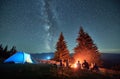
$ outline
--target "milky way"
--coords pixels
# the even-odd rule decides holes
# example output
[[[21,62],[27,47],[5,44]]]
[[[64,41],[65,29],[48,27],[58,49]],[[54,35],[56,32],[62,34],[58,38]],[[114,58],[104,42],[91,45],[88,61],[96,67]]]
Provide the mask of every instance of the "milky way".
[[[41,0],[42,4],[41,9],[40,13],[41,12],[42,19],[41,23],[42,22],[44,30],[45,31],[46,37],[44,41],[45,41],[45,46],[47,50],[51,51],[51,45],[53,45],[53,39],[56,33],[57,29],[57,23],[56,19],[57,17],[54,12],[55,12],[55,7],[54,9],[51,5],[51,0]]]

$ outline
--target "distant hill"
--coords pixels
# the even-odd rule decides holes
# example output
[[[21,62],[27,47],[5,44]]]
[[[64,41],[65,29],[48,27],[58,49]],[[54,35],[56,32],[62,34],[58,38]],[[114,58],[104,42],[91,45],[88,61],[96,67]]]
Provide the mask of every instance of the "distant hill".
[[[54,53],[52,52],[48,53],[40,53],[32,54],[30,55],[36,59],[50,59],[54,57]]]
[[[104,63],[103,62],[103,67],[110,68],[113,66],[114,66],[119,64],[120,66],[120,54],[118,53],[102,53],[101,56],[102,59]],[[54,57],[54,53],[52,52],[48,53],[44,53],[36,54],[32,54],[30,55],[36,59],[50,59]],[[73,55],[72,53],[71,56]]]
[[[103,66],[107,68],[110,68],[117,65],[120,65],[120,54],[118,53],[102,53],[102,59],[104,62],[103,61]]]

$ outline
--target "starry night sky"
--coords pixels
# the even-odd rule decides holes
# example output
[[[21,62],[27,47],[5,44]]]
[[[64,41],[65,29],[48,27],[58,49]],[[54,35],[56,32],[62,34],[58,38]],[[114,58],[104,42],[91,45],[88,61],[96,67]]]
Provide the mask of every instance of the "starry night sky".
[[[100,52],[105,53],[120,53],[120,5],[120,1],[118,0],[0,0],[0,43],[4,46],[8,45],[9,49],[13,46],[15,45],[18,51],[24,51],[30,53],[55,52],[55,45],[58,39],[60,32],[63,32],[63,34],[67,43],[68,48],[71,53],[73,52],[73,49],[76,45],[76,39],[78,36],[78,32],[81,25],[85,31],[86,32],[90,35],[94,42],[97,46],[98,47]]]

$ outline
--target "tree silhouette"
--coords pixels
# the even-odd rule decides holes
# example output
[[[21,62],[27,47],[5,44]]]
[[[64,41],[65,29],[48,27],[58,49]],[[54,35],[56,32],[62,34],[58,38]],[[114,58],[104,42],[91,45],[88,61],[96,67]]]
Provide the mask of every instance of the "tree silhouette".
[[[65,61],[69,59],[70,57],[69,52],[67,48],[66,41],[65,43],[64,37],[62,33],[62,31],[59,37],[58,42],[56,44],[56,49],[55,54],[53,59],[56,61],[60,61],[61,60]]]
[[[8,50],[8,45],[6,45],[3,51],[3,52],[7,52]]]
[[[4,51],[3,50],[2,44],[0,44],[0,52]]]
[[[14,45],[9,51],[8,49],[8,45],[4,46],[6,47],[4,49],[1,43],[0,48],[0,58],[1,58],[5,59],[9,57],[17,52],[16,47]]]
[[[17,51],[15,46],[13,46],[9,52],[10,52],[10,56],[16,53]]]
[[[3,57],[3,47],[1,43],[0,48],[0,57]]]
[[[4,59],[5,57],[5,59],[9,57],[8,46],[7,44],[3,50],[3,54],[2,52],[3,56]]]
[[[86,60],[90,63],[97,63],[99,65],[103,64],[102,63],[101,59],[101,55],[100,52],[99,52],[97,47],[94,43],[92,39],[89,35],[88,33],[84,32],[83,28],[81,26],[80,29],[78,37],[76,40],[77,41],[77,45],[74,49],[74,53],[75,52],[73,56],[75,59],[83,61],[84,60]]]

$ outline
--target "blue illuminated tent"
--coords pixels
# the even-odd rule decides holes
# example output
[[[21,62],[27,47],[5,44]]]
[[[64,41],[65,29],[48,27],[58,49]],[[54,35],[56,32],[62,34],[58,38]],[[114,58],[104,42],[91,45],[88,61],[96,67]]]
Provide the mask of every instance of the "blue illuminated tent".
[[[10,63],[8,62],[19,63],[24,63],[22,64],[27,63],[33,63],[32,59],[31,58],[30,54],[23,52],[16,52],[15,54],[11,56],[3,62],[6,63]]]

